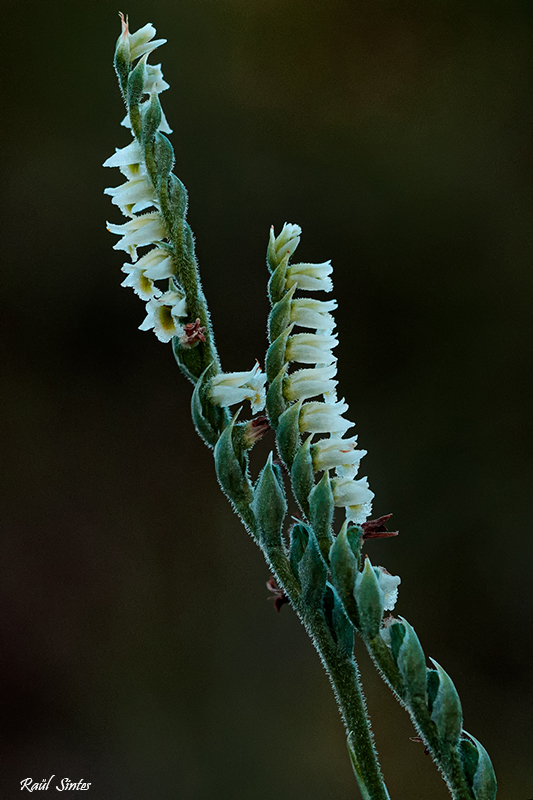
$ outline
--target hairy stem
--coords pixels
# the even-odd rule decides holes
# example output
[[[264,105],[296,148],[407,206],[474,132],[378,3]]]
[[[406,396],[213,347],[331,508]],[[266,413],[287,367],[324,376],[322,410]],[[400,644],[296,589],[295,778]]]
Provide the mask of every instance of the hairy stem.
[[[298,583],[291,572],[286,556],[282,548],[270,548],[268,552],[264,551],[265,557],[271,567],[279,586],[284,590],[314,644],[330,680],[347,732],[355,774],[364,800],[390,800],[382,775],[372,737],[370,720],[367,714],[357,664],[353,656],[342,653],[335,643],[327,623],[322,609],[309,609],[303,601]]]

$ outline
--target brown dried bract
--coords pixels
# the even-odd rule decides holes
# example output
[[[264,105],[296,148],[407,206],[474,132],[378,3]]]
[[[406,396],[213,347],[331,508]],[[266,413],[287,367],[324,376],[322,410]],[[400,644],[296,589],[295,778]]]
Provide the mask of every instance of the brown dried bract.
[[[282,606],[289,603],[289,599],[283,590],[278,586],[274,576],[270,576],[269,580],[266,583],[267,589],[272,593],[272,597],[269,597],[268,600],[274,600],[274,605],[278,613]]]
[[[387,530],[386,525],[387,521],[392,517],[392,514],[386,514],[374,520],[370,520],[362,524],[361,526],[363,530],[363,540],[379,538],[387,538],[396,536],[400,533],[397,531],[391,532]]]

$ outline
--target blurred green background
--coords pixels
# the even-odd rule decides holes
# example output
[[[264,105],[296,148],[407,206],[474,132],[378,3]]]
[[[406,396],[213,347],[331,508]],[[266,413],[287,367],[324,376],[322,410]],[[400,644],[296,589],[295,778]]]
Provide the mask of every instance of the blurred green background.
[[[150,20],[170,43],[157,52],[171,89],[161,97],[174,134],[178,173],[190,191],[189,213],[225,370],[247,369],[264,356],[266,306],[264,254],[270,223],[297,222],[303,226],[300,260],[333,260],[338,308],[340,388],[351,404],[379,514],[393,512],[399,539],[370,543],[370,556],[403,579],[397,611],[413,623],[427,652],[451,673],[463,701],[466,728],[484,743],[494,760],[502,800],[526,800],[533,796],[532,737],[533,541],[530,518],[532,470],[532,171],[533,6],[528,2],[345,0],[176,0],[124,5],[134,30]],[[115,2],[3,2],[2,293],[3,448],[2,549],[0,572],[1,796],[18,798],[23,777],[90,780],[93,800],[309,800],[355,800],[357,794],[334,701],[315,654],[289,608],[275,614],[265,586],[269,571],[216,486],[210,453],[197,441],[188,413],[190,389],[173,363],[171,349],[137,328],[144,316],[141,301],[120,286],[122,258],[104,224],[122,218],[101,191],[120,182],[120,175],[99,165],[129,139],[111,61],[119,24]],[[359,653],[377,741],[392,799],[446,799],[447,791],[421,746],[410,742],[412,725]]]

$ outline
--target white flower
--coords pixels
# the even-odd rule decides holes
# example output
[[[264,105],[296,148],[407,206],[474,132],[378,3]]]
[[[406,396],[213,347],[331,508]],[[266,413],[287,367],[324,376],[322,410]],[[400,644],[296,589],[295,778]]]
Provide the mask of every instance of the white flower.
[[[252,406],[252,412],[256,413],[264,408],[266,398],[265,393],[266,374],[262,372],[258,364],[249,372],[222,373],[212,378],[210,386],[210,394],[213,404],[226,407],[249,400]]]
[[[296,284],[298,289],[306,291],[321,291],[330,292],[333,288],[333,284],[330,276],[333,270],[330,260],[319,264],[311,264],[305,263],[297,264],[293,264],[288,267],[286,275],[286,286],[287,290]]]
[[[131,287],[137,295],[143,300],[159,297],[163,293],[154,284],[153,280],[146,276],[146,272],[136,264],[135,265],[127,264],[123,264],[122,271],[127,273],[127,276],[121,284],[124,287]]]
[[[299,244],[301,232],[300,226],[289,223],[284,223],[281,233],[276,238],[274,235],[274,227],[271,225],[268,252],[268,258],[273,268],[277,266],[285,256],[291,256],[294,252]]]
[[[326,301],[322,301],[312,298],[297,298],[291,302],[290,322],[305,328],[312,328],[326,332],[331,332],[334,328],[336,323],[330,312],[337,308],[337,300]]]
[[[157,31],[152,24],[148,23],[140,29],[134,33],[129,35],[130,58],[132,61],[143,55],[151,52],[158,47],[166,43],[167,39],[152,40]]]
[[[129,276],[123,281],[121,285],[127,287],[132,287],[137,295],[144,300],[148,300],[153,297],[157,297],[161,295],[161,291],[154,286],[154,281],[171,277],[174,273],[174,267],[171,255],[166,249],[156,247],[143,256],[136,264],[124,264],[121,270]]]
[[[333,391],[338,382],[332,379],[336,372],[336,364],[330,366],[299,370],[288,376],[286,384],[284,388],[284,394],[287,400],[291,401],[296,400],[304,400],[319,395]]]
[[[335,467],[350,465],[354,467],[356,473],[361,459],[366,455],[367,451],[355,449],[357,442],[357,435],[348,439],[343,439],[339,437],[331,437],[322,439],[315,442],[312,446],[312,455],[314,471],[328,470]]]
[[[176,290],[166,292],[161,297],[150,299],[146,306],[147,316],[143,322],[139,327],[140,330],[149,330],[153,328],[158,339],[163,342],[168,342],[175,336],[181,336],[183,333],[183,327],[179,319],[187,315],[186,303],[184,295]]]
[[[356,524],[361,524],[365,522],[372,513],[372,500],[365,503],[346,507],[345,511],[346,513],[346,519]]]
[[[382,607],[384,611],[392,611],[396,603],[398,595],[398,587],[402,579],[398,576],[394,576],[387,572],[383,567],[379,566],[375,567],[370,564],[368,559],[366,566],[367,570],[369,565],[377,578],[379,591]],[[356,595],[363,578],[364,570],[358,573],[355,583],[355,591]],[[390,642],[390,634],[388,638]]]
[[[337,465],[335,469],[336,475],[341,478],[345,478],[352,479],[357,475],[359,464],[355,463],[353,464],[347,464]]]
[[[162,220],[158,212],[143,215],[139,217],[135,217],[126,223],[119,225],[107,223],[107,229],[111,232],[123,237],[114,247],[115,250],[123,250],[129,253],[133,261],[137,260],[136,248],[151,244],[166,237],[166,231]]]
[[[116,149],[115,154],[107,159],[102,166],[106,167],[118,167],[122,173],[129,178],[138,175],[143,158],[141,149],[135,138],[129,145],[121,149]]]
[[[368,481],[366,477],[357,480],[347,477],[338,477],[332,481],[334,502],[335,506],[340,507],[345,507],[347,519],[359,524],[365,521],[371,513],[372,505],[372,500],[375,494],[368,488]]]
[[[299,428],[301,432],[343,434],[350,428],[354,426],[354,423],[341,417],[348,409],[348,404],[342,400],[335,403],[326,403],[314,401],[305,403],[302,407],[299,419]]]
[[[117,205],[125,216],[132,216],[152,206],[158,206],[156,197],[151,183],[147,176],[140,174],[117,187],[109,188],[104,189],[104,194],[111,196],[113,204]]]
[[[154,65],[146,64],[144,84],[144,92],[151,95],[153,91],[158,94],[170,88],[168,83],[164,80],[161,68],[161,64]]]
[[[337,346],[338,342],[337,338],[328,334],[321,334],[303,333],[290,336],[287,342],[285,354],[286,360],[290,362],[295,362],[315,364],[328,365],[336,361],[336,357],[331,353],[331,349]]]
[[[148,277],[153,280],[158,280],[171,277],[175,272],[172,256],[168,249],[161,247],[155,247],[139,259],[136,266],[143,269]],[[127,271],[124,267],[122,271]],[[125,267],[132,265],[123,265]]]
[[[380,590],[382,597],[383,607],[384,611],[392,611],[397,601],[398,595],[398,587],[401,582],[401,578],[398,576],[394,576],[389,573],[382,567],[379,566],[374,568],[377,576]]]

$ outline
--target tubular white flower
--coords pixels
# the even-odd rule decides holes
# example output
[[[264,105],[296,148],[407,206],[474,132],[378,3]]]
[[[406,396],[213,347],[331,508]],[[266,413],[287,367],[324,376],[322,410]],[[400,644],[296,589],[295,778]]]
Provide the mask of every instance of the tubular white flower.
[[[169,84],[164,80],[161,67],[161,64],[154,65],[146,64],[144,86],[144,91],[148,94],[152,94],[152,92],[158,94],[170,88]]]
[[[387,570],[379,566],[374,568],[378,578],[379,587],[382,594],[382,598],[384,611],[391,611],[394,609],[398,596],[398,587],[401,582],[401,578],[398,576],[394,576],[387,572]]]
[[[331,353],[331,349],[337,346],[338,342],[337,338],[328,334],[319,334],[303,333],[290,336],[287,342],[285,353],[286,361],[314,364],[318,364],[326,366],[334,362],[338,359]]]
[[[141,246],[150,245],[157,241],[166,237],[166,231],[162,220],[158,213],[154,212],[139,217],[135,217],[131,220],[123,224],[119,225],[107,223],[107,229],[111,232],[124,237],[114,245],[114,250],[123,250],[129,253],[133,261],[137,261],[137,256],[136,249]]]
[[[334,319],[330,312],[337,308],[337,300],[326,301],[322,301],[312,298],[298,298],[291,301],[290,322],[302,327],[311,328],[325,332],[330,332],[335,328],[336,324]]]
[[[248,372],[222,373],[212,379],[210,385],[210,394],[212,402],[216,405],[226,407],[249,400],[254,414],[263,409],[266,401],[265,385],[266,381],[266,374],[262,372],[257,363],[252,370]]]
[[[172,290],[167,292],[160,297],[150,299],[146,306],[147,315],[145,319],[138,328],[141,330],[149,330],[153,328],[158,339],[163,342],[169,342],[173,337],[183,335],[183,328],[180,319],[187,315],[186,301],[183,293],[177,290]]]
[[[317,367],[313,369],[302,369],[295,372],[288,376],[284,389],[284,394],[287,400],[291,401],[296,400],[304,400],[333,391],[338,382],[332,379],[336,372],[336,364],[324,367]]]
[[[350,428],[354,426],[354,423],[341,417],[348,409],[348,404],[342,400],[334,403],[327,403],[315,401],[308,402],[303,405],[300,412],[299,421],[299,426],[300,432],[319,433],[343,434]]]
[[[166,43],[166,39],[153,40],[156,34],[156,30],[152,23],[148,23],[134,33],[129,35],[130,59],[132,61],[143,55],[148,54],[158,47]]]
[[[136,264],[137,267],[142,268],[147,276],[152,280],[159,280],[171,277],[175,272],[172,256],[168,249],[161,247],[156,247],[141,257]],[[123,265],[125,267],[131,265]]]
[[[343,439],[339,437],[331,437],[322,439],[315,442],[312,446],[312,458],[314,471],[328,470],[335,467],[350,465],[357,471],[361,459],[367,454],[367,450],[356,450],[357,436],[347,439]]]
[[[273,264],[278,265],[286,255],[292,256],[299,243],[301,234],[301,228],[297,225],[289,223],[284,223],[281,233],[276,238],[274,235],[274,227],[271,225],[268,252],[269,258]]]
[[[152,185],[147,176],[140,174],[117,187],[107,188],[104,190],[104,194],[111,196],[113,204],[117,205],[125,216],[133,216],[141,211],[153,206],[157,207],[158,203]]]
[[[122,172],[124,168],[138,172],[139,166],[143,160],[141,148],[135,139],[127,146],[120,149],[116,148],[116,152],[103,163],[103,167],[119,167]],[[127,171],[125,174],[129,177],[131,176]]]
[[[122,271],[126,273],[128,277],[122,282],[121,286],[133,288],[134,292],[143,300],[148,300],[154,297],[158,297],[163,293],[154,286],[154,281],[171,277],[174,273],[174,265],[169,251],[162,248],[156,247],[146,254],[134,264],[123,264]]]
[[[335,506],[342,507],[359,506],[370,502],[374,498],[374,493],[369,489],[367,477],[356,480],[345,478],[337,478],[332,481],[333,490],[333,494]]]
[[[149,300],[153,298],[160,297],[162,293],[154,284],[154,282],[138,264],[123,264],[122,271],[127,273],[127,276],[121,284],[124,287],[131,287],[137,295],[143,300]]]
[[[357,524],[363,523],[371,513],[374,494],[368,487],[368,481],[366,477],[356,480],[352,478],[346,478],[338,477],[332,481],[334,502],[337,507],[345,507],[346,518]]]
[[[286,289],[289,290],[292,286],[296,284],[298,289],[306,291],[320,291],[331,292],[333,288],[333,284],[330,276],[333,270],[330,260],[319,264],[311,264],[305,263],[297,264],[293,264],[288,267],[286,277]]]

